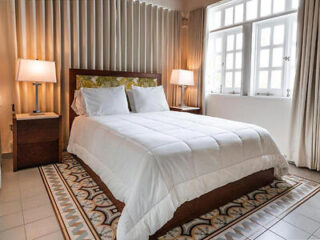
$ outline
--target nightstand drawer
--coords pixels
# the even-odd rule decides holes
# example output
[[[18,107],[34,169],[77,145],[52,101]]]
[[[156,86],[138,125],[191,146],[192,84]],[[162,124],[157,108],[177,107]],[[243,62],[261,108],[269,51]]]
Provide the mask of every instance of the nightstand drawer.
[[[48,164],[50,163],[54,163],[59,161],[59,144],[57,139],[56,141],[48,142],[43,142],[35,144],[21,144],[17,146],[17,149],[19,153],[17,157],[17,169],[21,169],[31,167]]]
[[[23,114],[13,114],[13,167],[14,171],[29,167],[35,167],[46,164],[60,162],[62,158],[61,116],[52,112],[46,112],[48,113],[36,114],[37,115],[27,113]]]
[[[36,143],[41,142],[47,142],[54,141],[59,139],[59,131],[56,130],[59,129],[59,118],[52,118],[54,119],[50,119],[28,120],[22,120],[17,122],[17,126],[18,138],[17,137],[18,144]]]

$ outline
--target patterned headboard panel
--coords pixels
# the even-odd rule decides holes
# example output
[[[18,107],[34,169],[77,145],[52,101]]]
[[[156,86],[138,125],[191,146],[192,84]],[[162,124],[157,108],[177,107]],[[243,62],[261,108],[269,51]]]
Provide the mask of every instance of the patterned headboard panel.
[[[91,88],[112,87],[116,87],[122,85],[124,85],[126,89],[131,89],[133,85],[134,86],[147,87],[153,87],[157,86],[157,78],[128,77],[106,76],[81,75],[76,75],[76,89],[78,90],[83,87],[84,88]]]
[[[69,69],[69,118],[69,125],[70,131],[73,120],[76,116],[75,112],[71,109],[71,104],[74,98],[74,92],[82,87],[90,88],[111,87],[115,87],[121,85],[125,85],[126,89],[130,89],[134,86],[148,87],[152,87],[161,85],[161,74],[155,73],[126,72],[122,71],[93,70],[83,69]]]

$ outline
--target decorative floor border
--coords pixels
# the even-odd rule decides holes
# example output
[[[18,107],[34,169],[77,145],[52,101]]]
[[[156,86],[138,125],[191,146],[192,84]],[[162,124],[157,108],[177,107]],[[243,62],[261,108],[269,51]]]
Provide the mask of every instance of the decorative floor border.
[[[188,239],[192,240],[227,239],[234,239],[243,235],[251,238],[260,234],[264,227],[275,223],[292,211],[315,194],[320,191],[320,184],[295,176],[291,175],[285,177],[284,180],[276,180],[271,184],[243,196],[217,209],[211,211],[180,226],[173,229],[163,236],[158,240]],[[103,239],[112,240],[116,239],[116,234],[117,224],[121,213],[117,208],[76,159],[72,155],[65,153],[63,157],[63,163],[38,167],[65,239],[75,239],[79,240],[86,239]]]

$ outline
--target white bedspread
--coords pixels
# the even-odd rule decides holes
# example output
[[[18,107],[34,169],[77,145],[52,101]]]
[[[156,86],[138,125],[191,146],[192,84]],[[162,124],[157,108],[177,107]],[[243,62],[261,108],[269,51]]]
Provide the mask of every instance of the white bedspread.
[[[172,218],[176,209],[185,202],[196,198],[210,191],[259,171],[275,167],[275,174],[278,178],[287,173],[287,163],[280,153],[271,136],[266,130],[258,126],[216,118],[186,113],[168,112],[143,113],[95,117],[77,117],[73,124],[68,148],[69,152],[77,155],[98,174],[118,200],[125,202],[125,207],[119,220],[117,232],[117,240],[144,240],[153,234]]]

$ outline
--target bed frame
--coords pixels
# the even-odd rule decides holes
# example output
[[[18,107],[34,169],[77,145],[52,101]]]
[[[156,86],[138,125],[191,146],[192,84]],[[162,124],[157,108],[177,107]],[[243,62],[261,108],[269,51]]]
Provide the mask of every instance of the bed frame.
[[[239,180],[228,184],[205,194],[194,200],[185,202],[176,211],[173,218],[166,223],[162,228],[157,231],[154,235],[150,236],[150,239],[156,239],[175,227],[187,222],[218,207],[223,205],[259,188],[270,184],[274,179],[274,168],[258,172]],[[161,74],[124,72],[117,72],[98,70],[74,69],[70,69],[69,74],[70,80],[69,97],[71,106],[74,96],[74,90],[76,90],[76,75],[112,76],[134,77],[149,78],[157,78],[158,85],[161,85]],[[105,193],[117,207],[121,212],[125,205],[125,204],[115,198],[111,192],[105,184],[95,172],[79,158],[77,158],[81,164],[90,175],[103,190]],[[69,118],[70,130],[71,130],[72,123],[76,115],[70,106]]]

